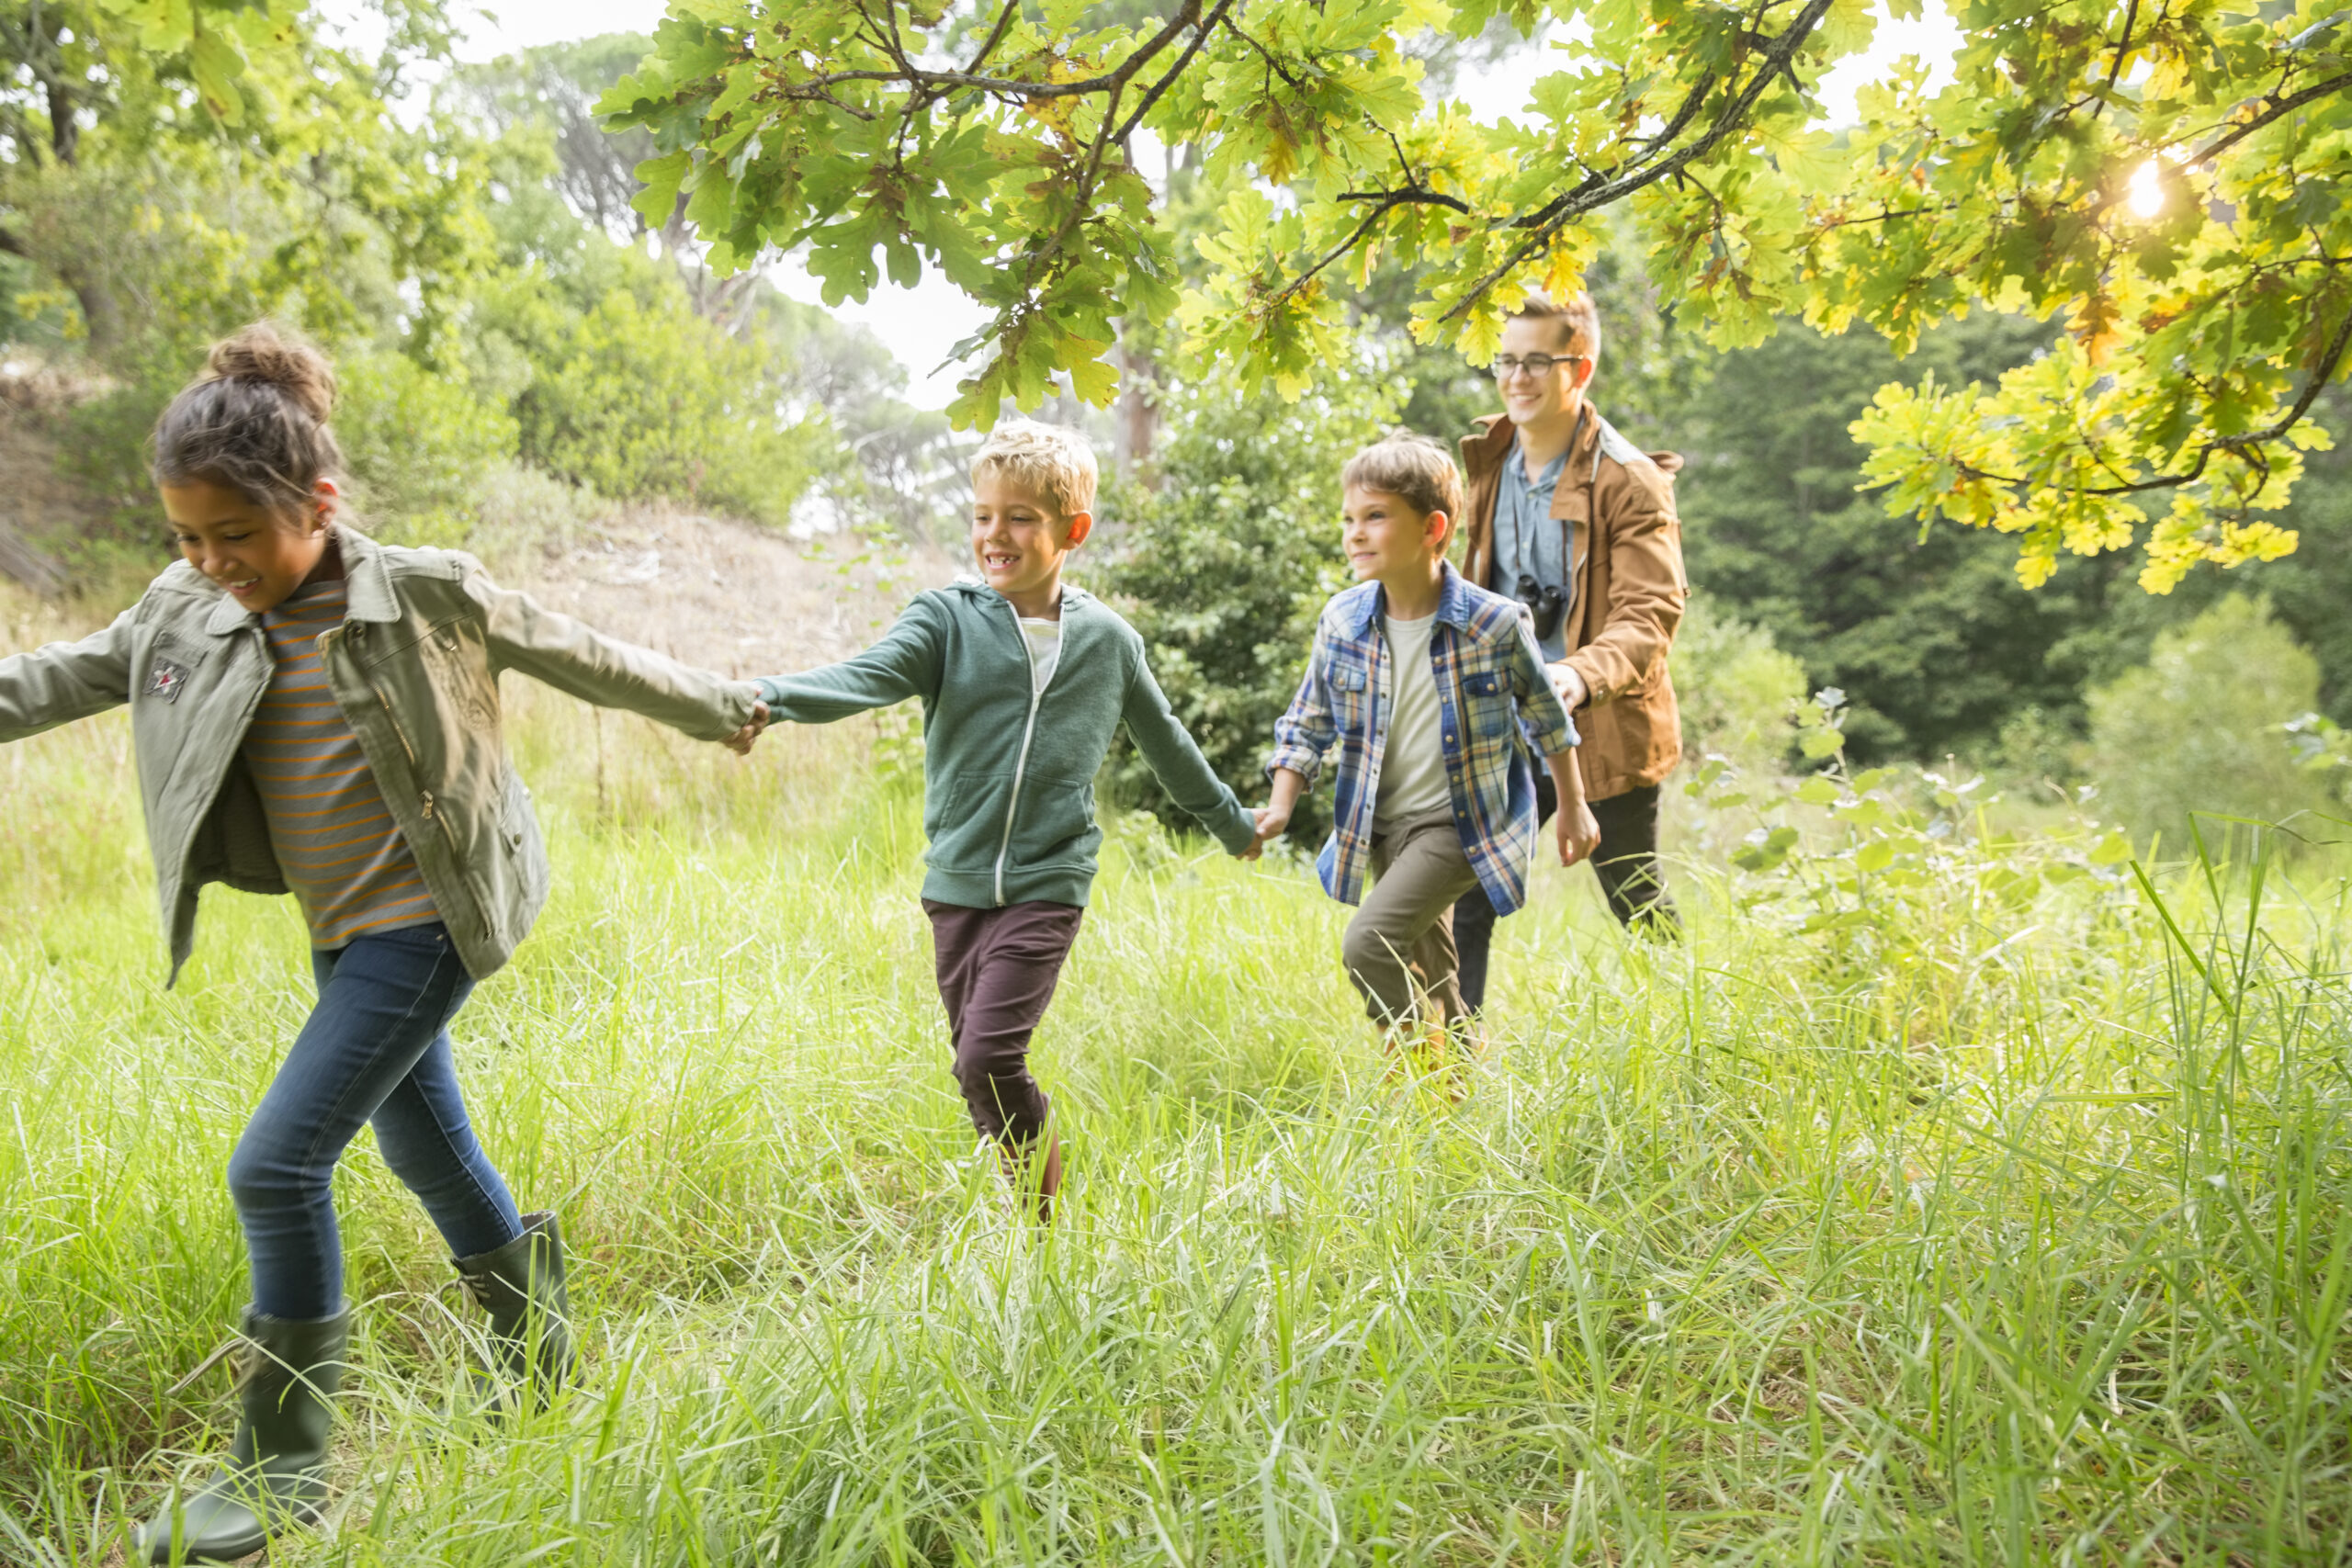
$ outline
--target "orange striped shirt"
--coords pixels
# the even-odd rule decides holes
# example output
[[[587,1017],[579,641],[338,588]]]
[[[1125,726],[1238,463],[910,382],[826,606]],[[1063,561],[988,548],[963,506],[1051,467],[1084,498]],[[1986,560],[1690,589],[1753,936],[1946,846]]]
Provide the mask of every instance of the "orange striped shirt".
[[[356,736],[330,693],[316,639],[344,620],[347,603],[346,585],[341,580],[308,586],[263,615],[263,627],[276,663],[272,681],[243,742],[243,754],[259,793],[279,868],[303,909],[316,948],[338,948],[361,935],[430,923],[441,918],[424,885],[413,853],[394,823]]]

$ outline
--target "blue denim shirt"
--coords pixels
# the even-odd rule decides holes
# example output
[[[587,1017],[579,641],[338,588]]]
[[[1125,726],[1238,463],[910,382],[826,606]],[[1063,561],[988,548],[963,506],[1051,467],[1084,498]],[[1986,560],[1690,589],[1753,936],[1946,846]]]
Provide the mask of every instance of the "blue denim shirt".
[[[1494,546],[1491,589],[1508,598],[1517,598],[1517,580],[1523,571],[1539,584],[1555,586],[1567,596],[1566,607],[1551,637],[1538,643],[1546,661],[1555,662],[1567,657],[1566,634],[1572,621],[1574,589],[1567,524],[1552,516],[1554,497],[1568,455],[1565,449],[1531,479],[1527,475],[1521,443],[1516,436],[1500,471],[1494,521]]]
[[[1471,584],[1446,563],[1430,654],[1440,699],[1442,741],[1456,825],[1466,856],[1498,914],[1521,908],[1538,829],[1532,772],[1521,734],[1548,757],[1577,745],[1578,734],[1551,685],[1524,605]],[[1379,583],[1367,583],[1333,596],[1319,618],[1307,670],[1289,709],[1276,724],[1276,744],[1267,772],[1287,767],[1314,784],[1330,750],[1338,748],[1334,831],[1317,857],[1317,873],[1327,892],[1346,904],[1360,903],[1366,874],[1392,685],[1381,625],[1385,598]]]

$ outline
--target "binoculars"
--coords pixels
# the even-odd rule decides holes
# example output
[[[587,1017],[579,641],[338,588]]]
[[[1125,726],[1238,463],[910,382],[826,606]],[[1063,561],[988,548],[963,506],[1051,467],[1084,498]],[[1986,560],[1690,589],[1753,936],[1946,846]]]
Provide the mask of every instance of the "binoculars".
[[[1566,604],[1566,593],[1559,585],[1539,583],[1532,575],[1522,572],[1516,578],[1515,597],[1529,608],[1532,614],[1535,637],[1539,643],[1550,639],[1557,632]]]

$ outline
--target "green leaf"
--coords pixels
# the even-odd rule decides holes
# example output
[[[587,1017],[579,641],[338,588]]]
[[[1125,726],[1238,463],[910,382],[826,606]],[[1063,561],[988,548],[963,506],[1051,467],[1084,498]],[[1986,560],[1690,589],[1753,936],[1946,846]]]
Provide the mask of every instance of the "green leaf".
[[[216,30],[198,33],[190,51],[191,70],[207,110],[225,124],[239,125],[244,118],[244,103],[238,83],[246,67],[246,58],[228,36]]]
[[[1817,806],[1834,805],[1841,798],[1842,791],[1835,781],[1826,776],[1816,775],[1805,780],[1794,792],[1795,798],[1806,804]]]
[[[2132,845],[2127,836],[2120,832],[2111,832],[2102,839],[2093,849],[2087,857],[2091,864],[2100,866],[2115,865],[2131,860],[2133,856]]]
[[[693,166],[692,151],[684,149],[637,164],[633,172],[643,186],[631,200],[631,207],[657,229],[668,223],[674,212],[679,187]]]
[[[1804,730],[1799,736],[1799,750],[1807,760],[1819,761],[1836,754],[1843,749],[1844,741],[1841,732],[1834,728],[1817,728]]]

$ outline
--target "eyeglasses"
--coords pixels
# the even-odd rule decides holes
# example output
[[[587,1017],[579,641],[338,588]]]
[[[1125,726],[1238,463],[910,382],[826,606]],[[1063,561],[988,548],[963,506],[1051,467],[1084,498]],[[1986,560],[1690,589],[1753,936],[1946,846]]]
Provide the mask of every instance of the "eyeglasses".
[[[1509,380],[1514,373],[1523,370],[1532,378],[1541,378],[1560,365],[1571,365],[1584,360],[1589,356],[1531,355],[1523,357],[1498,355],[1492,361],[1491,369],[1494,378],[1498,381]]]

